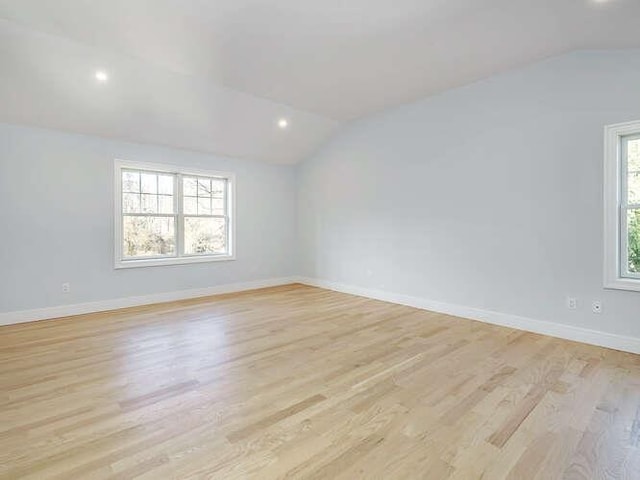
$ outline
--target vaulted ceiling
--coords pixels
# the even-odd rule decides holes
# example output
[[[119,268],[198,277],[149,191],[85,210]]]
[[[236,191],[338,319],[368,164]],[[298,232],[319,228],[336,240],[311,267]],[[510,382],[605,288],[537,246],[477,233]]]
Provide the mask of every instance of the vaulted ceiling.
[[[295,163],[310,153],[344,122],[391,106],[427,96],[554,55],[578,49],[640,47],[640,1],[634,0],[231,0],[0,0],[0,121],[41,126],[136,141],[156,143],[278,163]],[[99,85],[93,76],[98,68],[109,72],[109,82]],[[285,117],[290,124],[281,130],[276,123]]]

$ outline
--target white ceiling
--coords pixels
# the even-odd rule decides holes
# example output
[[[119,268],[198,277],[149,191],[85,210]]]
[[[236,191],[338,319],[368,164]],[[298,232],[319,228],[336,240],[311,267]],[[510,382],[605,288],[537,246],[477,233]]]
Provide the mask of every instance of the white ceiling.
[[[505,70],[576,49],[640,47],[640,1],[636,0],[291,0],[0,0],[0,87],[0,119],[138,141],[158,143],[280,163],[295,163],[317,148],[341,122],[471,82]],[[108,85],[97,86],[92,76],[97,67],[107,69],[112,76]],[[281,132],[275,125],[280,117],[290,118],[290,129]]]

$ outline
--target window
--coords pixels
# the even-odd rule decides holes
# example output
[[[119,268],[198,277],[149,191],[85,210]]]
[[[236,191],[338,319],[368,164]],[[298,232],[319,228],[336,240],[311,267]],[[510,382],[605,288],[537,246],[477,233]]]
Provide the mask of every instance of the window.
[[[605,130],[605,259],[605,286],[611,288],[640,291],[640,121],[623,124],[608,126]]]
[[[232,174],[192,170],[160,165],[130,163],[117,161],[115,171],[115,248],[116,268],[192,263],[233,259],[233,206],[234,178]]]

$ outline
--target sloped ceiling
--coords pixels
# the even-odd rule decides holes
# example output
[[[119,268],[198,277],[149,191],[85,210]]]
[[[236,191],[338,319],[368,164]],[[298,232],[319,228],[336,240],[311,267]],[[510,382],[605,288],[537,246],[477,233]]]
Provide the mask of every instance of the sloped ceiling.
[[[309,154],[345,121],[458,86],[543,58],[578,49],[640,47],[640,2],[633,0],[329,0],[310,2],[295,0],[114,0],[102,3],[91,0],[0,0],[0,121],[29,124],[129,140],[156,143],[278,163],[295,163]],[[107,70],[111,79],[104,86],[95,82],[94,73],[100,68]],[[289,119],[289,129],[277,128],[279,118]]]

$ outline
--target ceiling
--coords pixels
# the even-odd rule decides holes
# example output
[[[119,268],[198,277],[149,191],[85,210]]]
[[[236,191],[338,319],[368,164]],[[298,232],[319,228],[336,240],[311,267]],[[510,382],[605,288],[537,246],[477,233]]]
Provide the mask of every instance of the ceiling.
[[[554,55],[578,49],[640,47],[640,2],[636,0],[395,0],[151,0],[0,0],[0,121],[30,124],[111,137],[163,144],[277,163],[295,163],[311,153],[343,122],[389,107],[433,94]],[[111,79],[104,85],[97,85],[93,76],[97,68],[108,70]],[[288,118],[290,126],[284,130],[276,127],[279,118]]]

